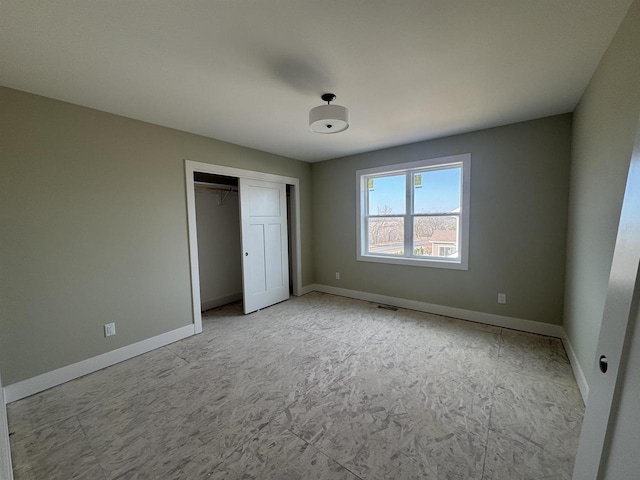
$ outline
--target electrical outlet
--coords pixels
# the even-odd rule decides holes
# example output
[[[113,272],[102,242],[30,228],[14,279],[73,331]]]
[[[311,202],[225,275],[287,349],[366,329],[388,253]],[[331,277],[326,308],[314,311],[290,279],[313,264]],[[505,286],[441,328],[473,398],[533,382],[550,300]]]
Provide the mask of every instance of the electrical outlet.
[[[336,280],[340,280],[341,276],[340,272],[336,272],[335,276]]]
[[[506,304],[507,302],[506,298],[506,294],[504,293],[498,293],[498,303],[501,304]]]
[[[116,334],[115,323],[104,324],[104,336],[107,337],[112,336]]]

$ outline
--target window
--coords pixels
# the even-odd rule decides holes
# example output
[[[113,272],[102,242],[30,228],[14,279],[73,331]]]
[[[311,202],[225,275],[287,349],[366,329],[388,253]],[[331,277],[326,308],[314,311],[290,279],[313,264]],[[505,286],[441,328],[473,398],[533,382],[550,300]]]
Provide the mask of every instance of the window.
[[[359,193],[357,205],[358,217],[358,260],[387,263],[457,269],[468,269],[468,261],[470,162],[470,154],[447,157],[357,171],[356,175]]]

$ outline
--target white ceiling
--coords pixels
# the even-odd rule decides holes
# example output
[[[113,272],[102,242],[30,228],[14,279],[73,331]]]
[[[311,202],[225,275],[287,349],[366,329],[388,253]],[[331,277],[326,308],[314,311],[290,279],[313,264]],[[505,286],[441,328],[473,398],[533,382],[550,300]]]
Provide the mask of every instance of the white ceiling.
[[[6,86],[310,162],[572,111],[633,0],[211,0],[207,1],[75,0],[47,1],[3,0],[0,6],[0,83]],[[351,126],[346,132],[332,135],[313,134],[308,128],[308,110],[321,103],[319,96],[330,91],[350,110]]]

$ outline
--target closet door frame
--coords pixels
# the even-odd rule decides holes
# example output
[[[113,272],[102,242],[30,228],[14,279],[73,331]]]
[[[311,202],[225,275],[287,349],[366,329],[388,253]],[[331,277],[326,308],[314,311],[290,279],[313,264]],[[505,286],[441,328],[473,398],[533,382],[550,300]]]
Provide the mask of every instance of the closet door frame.
[[[299,179],[295,178],[212,164],[185,160],[185,179],[187,206],[188,235],[191,281],[192,303],[194,330],[195,334],[202,333],[202,324],[198,257],[194,173],[205,173],[272,182],[281,183],[291,186],[291,230],[289,234],[291,238],[291,252],[293,295],[298,296],[303,294],[301,268],[300,194]]]

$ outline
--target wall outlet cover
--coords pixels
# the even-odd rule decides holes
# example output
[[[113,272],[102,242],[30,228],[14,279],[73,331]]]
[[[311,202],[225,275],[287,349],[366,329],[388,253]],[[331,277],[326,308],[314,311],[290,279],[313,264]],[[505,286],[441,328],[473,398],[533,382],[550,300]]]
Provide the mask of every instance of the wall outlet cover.
[[[498,293],[498,303],[501,304],[505,304],[507,303],[506,298],[506,294],[504,293]]]
[[[105,337],[107,337],[112,336],[116,334],[115,323],[104,324],[104,333]]]

